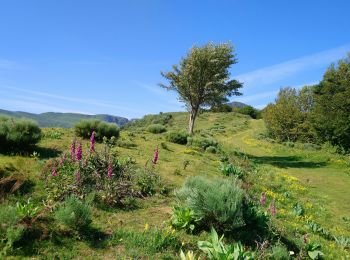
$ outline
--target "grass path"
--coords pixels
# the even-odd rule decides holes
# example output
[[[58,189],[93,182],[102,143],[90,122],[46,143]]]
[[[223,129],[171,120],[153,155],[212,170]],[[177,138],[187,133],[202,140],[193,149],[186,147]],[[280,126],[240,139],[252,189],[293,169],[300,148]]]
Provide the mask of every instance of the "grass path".
[[[258,139],[258,135],[265,129],[262,120],[251,120],[249,128],[234,135],[229,140],[225,140],[227,145],[232,146],[245,152],[251,159],[269,170],[284,173],[298,178],[304,186],[308,187],[308,199],[324,207],[328,212],[327,216],[331,217],[331,222],[329,218],[323,219],[324,225],[344,225],[343,217],[350,217],[350,177],[348,168],[346,158],[329,153],[325,151],[305,150],[278,144],[274,144],[262,139]],[[347,233],[350,234],[350,230],[347,226]]]

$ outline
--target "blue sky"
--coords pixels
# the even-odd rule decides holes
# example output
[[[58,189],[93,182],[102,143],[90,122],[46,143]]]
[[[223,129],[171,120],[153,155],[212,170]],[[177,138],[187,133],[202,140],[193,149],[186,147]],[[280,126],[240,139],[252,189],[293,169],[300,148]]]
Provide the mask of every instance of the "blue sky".
[[[232,100],[245,102],[259,108],[274,100],[279,88],[285,86],[297,87],[318,82],[329,64],[343,58],[350,49],[350,0],[291,1],[253,1],[206,1],[130,0],[126,1],[110,0],[59,0],[0,0],[0,108],[38,113],[50,111],[77,112],[92,114],[105,113],[133,118],[152,113],[184,110],[183,105],[177,101],[176,93],[168,92],[158,87],[158,82],[164,82],[159,71],[167,71],[195,44],[200,45],[210,41],[217,43],[231,41],[235,47],[239,63],[231,67],[232,77],[244,82],[243,95]]]

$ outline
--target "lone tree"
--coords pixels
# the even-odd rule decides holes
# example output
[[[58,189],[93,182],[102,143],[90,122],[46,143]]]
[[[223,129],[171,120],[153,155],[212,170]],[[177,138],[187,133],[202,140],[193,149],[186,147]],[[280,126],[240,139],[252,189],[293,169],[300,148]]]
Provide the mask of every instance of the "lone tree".
[[[161,87],[178,92],[180,101],[185,103],[186,107],[190,113],[189,126],[189,133],[192,134],[195,120],[201,107],[211,107],[228,101],[227,97],[234,95],[242,95],[238,90],[243,85],[236,80],[230,80],[230,74],[229,69],[231,65],[237,63],[234,52],[234,48],[230,43],[218,44],[209,43],[201,47],[195,46],[191,48],[186,57],[182,58],[179,65],[173,65],[173,70],[165,73],[161,71],[161,75],[169,81],[169,85],[160,84]]]

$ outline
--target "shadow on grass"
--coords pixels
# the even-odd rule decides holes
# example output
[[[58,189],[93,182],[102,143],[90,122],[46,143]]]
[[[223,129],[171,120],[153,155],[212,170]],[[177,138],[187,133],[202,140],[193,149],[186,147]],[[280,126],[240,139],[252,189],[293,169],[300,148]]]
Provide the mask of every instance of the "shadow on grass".
[[[58,156],[63,152],[59,150],[54,148],[40,147],[36,147],[35,150],[39,155],[40,160],[41,159],[45,159],[54,158]]]
[[[321,162],[303,161],[301,157],[295,156],[259,156],[247,155],[249,159],[250,159],[254,162],[260,164],[269,164],[276,167],[283,168],[318,168],[326,166],[328,164],[325,162]]]
[[[107,242],[111,235],[106,233],[102,231],[97,228],[90,226],[91,227],[84,228],[84,229],[80,231],[80,233],[84,241],[88,244],[90,248],[98,249],[102,249],[106,247],[107,246]]]

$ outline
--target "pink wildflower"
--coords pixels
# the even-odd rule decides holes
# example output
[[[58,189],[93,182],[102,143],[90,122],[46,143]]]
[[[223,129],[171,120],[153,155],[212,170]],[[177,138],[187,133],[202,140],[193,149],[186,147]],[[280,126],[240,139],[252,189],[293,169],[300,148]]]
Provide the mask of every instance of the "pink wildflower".
[[[95,150],[94,146],[95,144],[95,131],[93,131],[90,138],[90,152],[94,152]]]
[[[71,144],[71,152],[70,150],[71,160],[74,161],[75,161],[76,153],[76,140],[74,139]]]
[[[52,172],[51,172],[53,177],[57,176],[57,171],[56,166],[53,166],[52,168]]]
[[[82,145],[81,142],[76,150],[76,160],[79,161],[82,159]]]
[[[81,173],[79,168],[76,172],[76,181],[79,183],[81,180]]]
[[[266,204],[266,195],[264,191],[261,195],[260,201],[260,205],[263,206]]]
[[[113,168],[111,160],[110,159],[108,164],[107,175],[110,180],[111,179],[113,174]]]
[[[153,158],[152,163],[155,164],[157,163],[159,154],[158,147],[157,147],[154,152],[154,154]]]
[[[269,206],[269,210],[272,216],[275,216],[276,214],[275,199],[273,199],[270,204]]]

